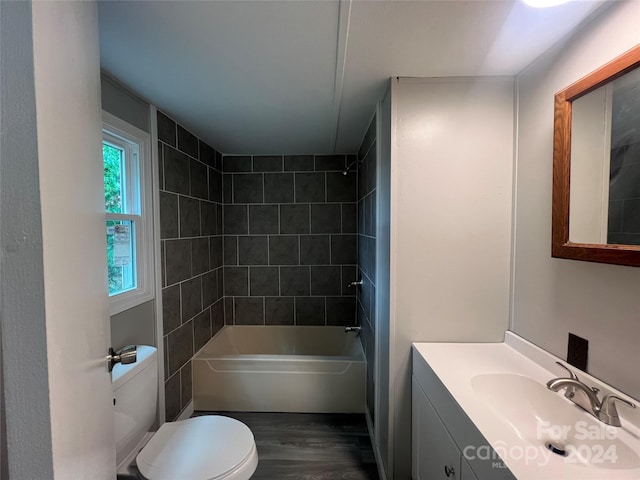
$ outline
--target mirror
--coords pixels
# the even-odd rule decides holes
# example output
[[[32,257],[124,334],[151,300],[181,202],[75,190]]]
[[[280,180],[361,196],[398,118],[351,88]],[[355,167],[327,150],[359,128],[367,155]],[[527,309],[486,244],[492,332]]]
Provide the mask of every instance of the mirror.
[[[552,237],[552,257],[636,266],[640,266],[640,44],[555,95]]]

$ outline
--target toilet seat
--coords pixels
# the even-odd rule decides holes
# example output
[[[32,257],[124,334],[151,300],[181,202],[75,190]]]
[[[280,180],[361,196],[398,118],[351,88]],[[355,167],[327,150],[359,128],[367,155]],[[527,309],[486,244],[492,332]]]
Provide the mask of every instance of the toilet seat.
[[[146,480],[248,480],[257,468],[258,456],[253,435],[250,429],[240,421],[225,416],[207,415],[163,424],[136,457],[137,467]]]

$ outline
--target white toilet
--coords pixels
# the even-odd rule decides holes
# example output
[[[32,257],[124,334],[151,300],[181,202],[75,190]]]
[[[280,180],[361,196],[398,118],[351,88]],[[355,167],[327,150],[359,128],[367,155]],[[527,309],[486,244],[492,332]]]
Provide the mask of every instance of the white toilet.
[[[255,471],[258,461],[258,456],[253,435],[249,428],[240,421],[222,416],[201,416],[164,424],[154,433],[149,431],[154,423],[157,404],[158,373],[157,364],[157,349],[149,346],[137,346],[137,362],[128,365],[118,364],[114,366],[112,373],[118,473],[132,474],[127,469],[134,459],[144,480],[248,480]]]

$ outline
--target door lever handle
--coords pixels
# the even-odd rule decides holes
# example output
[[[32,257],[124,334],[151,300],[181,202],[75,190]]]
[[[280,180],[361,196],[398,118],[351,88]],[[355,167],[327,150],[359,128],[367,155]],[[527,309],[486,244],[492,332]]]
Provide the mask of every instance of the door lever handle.
[[[135,363],[137,360],[137,345],[129,345],[116,352],[113,348],[109,347],[109,354],[107,358],[108,362],[108,367],[110,373],[113,369],[113,368],[117,363],[128,364]]]

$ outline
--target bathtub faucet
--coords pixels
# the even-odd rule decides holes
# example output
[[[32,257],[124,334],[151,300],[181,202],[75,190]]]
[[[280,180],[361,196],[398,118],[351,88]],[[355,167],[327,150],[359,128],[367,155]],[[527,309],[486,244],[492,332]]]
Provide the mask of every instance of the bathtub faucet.
[[[345,328],[345,332],[356,332],[356,336],[359,336],[361,332],[361,327],[359,326],[346,326]]]

